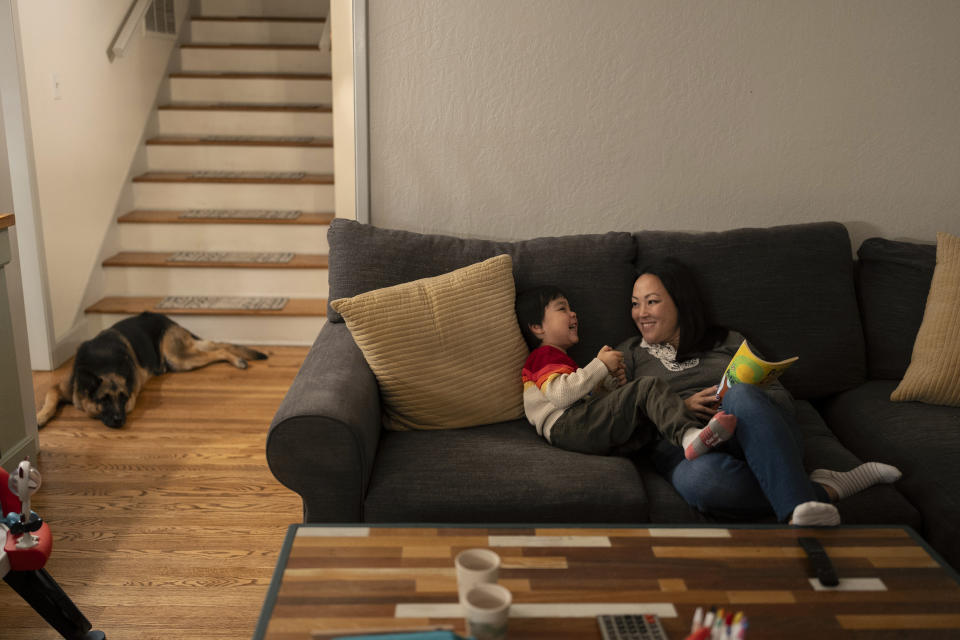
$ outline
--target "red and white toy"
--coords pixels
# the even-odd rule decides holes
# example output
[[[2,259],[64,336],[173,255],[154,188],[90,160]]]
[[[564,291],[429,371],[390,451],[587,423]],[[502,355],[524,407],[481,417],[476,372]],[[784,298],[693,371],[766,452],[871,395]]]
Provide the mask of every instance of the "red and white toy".
[[[0,576],[67,640],[105,640],[105,635],[99,631],[92,630],[89,622],[44,568],[52,550],[52,536],[48,526],[30,507],[31,498],[41,485],[40,472],[26,458],[12,474],[0,467],[0,571]]]

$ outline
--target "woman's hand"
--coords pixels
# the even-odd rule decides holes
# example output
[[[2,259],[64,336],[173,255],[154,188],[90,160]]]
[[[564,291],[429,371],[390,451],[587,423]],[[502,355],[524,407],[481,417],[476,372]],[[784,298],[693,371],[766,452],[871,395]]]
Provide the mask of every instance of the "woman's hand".
[[[719,403],[716,399],[716,393],[719,388],[715,385],[704,389],[686,398],[684,401],[689,411],[700,417],[708,420],[713,417],[719,409]]]

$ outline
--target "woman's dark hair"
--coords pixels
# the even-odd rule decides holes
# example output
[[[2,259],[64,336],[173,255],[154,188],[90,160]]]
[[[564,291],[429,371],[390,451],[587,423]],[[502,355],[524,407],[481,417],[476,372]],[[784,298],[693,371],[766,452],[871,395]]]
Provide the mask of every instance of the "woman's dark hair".
[[[522,291],[518,294],[515,303],[516,313],[522,334],[531,350],[540,346],[540,339],[535,336],[530,329],[529,325],[542,325],[546,307],[555,299],[568,297],[560,289],[554,286],[540,286]]]
[[[677,360],[686,359],[695,354],[709,350],[725,339],[728,333],[728,329],[709,323],[702,295],[693,272],[685,264],[670,257],[644,264],[637,272],[638,276],[649,274],[658,276],[677,308],[679,334],[680,338],[677,356]]]

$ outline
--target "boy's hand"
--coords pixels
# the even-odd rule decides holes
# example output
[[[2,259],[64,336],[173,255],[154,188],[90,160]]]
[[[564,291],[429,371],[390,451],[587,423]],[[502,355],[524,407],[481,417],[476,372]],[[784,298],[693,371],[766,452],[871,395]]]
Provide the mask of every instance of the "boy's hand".
[[[719,403],[716,399],[716,393],[719,388],[715,385],[704,389],[686,398],[684,401],[689,411],[702,418],[709,419],[719,410]]]
[[[606,345],[597,353],[597,358],[601,360],[610,372],[617,378],[617,369],[623,369],[623,352],[617,351]]]

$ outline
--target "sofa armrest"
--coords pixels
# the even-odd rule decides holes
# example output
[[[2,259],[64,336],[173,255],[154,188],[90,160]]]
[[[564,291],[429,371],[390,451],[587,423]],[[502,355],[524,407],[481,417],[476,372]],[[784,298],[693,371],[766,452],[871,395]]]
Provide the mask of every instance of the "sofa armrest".
[[[280,482],[300,495],[303,501],[305,522],[358,522],[362,520],[362,503],[371,474],[381,427],[379,388],[375,378],[345,324],[328,322],[321,331],[275,415],[267,437],[266,452],[269,468]]]

